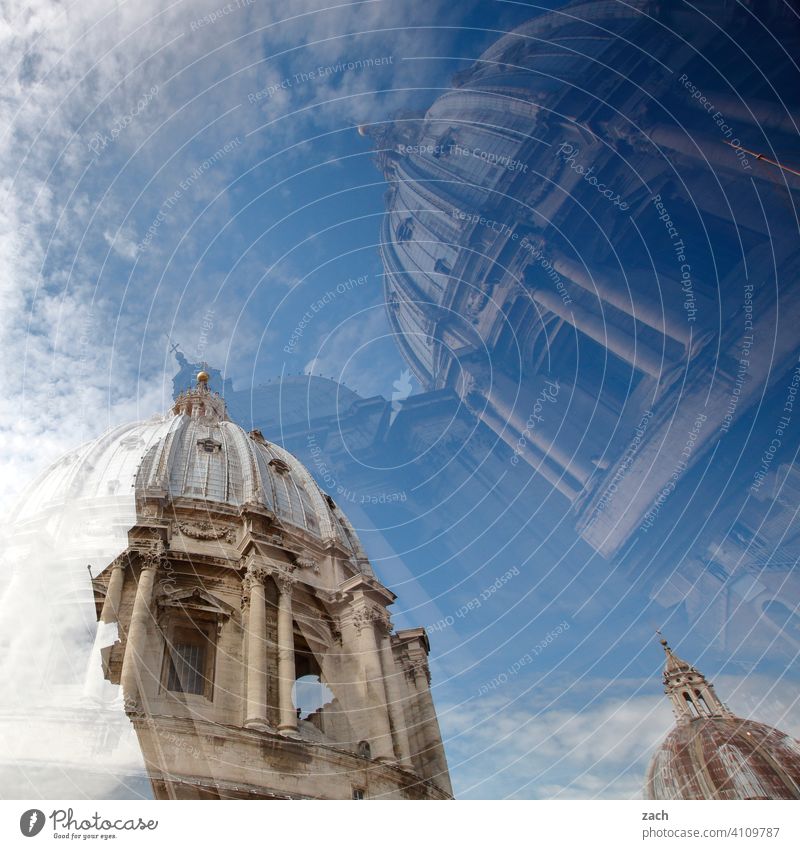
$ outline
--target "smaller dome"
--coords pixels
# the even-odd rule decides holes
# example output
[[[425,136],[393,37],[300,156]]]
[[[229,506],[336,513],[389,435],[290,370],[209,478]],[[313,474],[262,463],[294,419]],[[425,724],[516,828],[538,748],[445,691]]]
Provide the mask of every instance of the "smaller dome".
[[[736,717],[707,717],[676,725],[655,753],[649,768],[646,785],[646,796],[652,800],[686,799],[800,799],[800,747],[794,739],[770,726]]]
[[[644,790],[646,798],[657,800],[687,799],[800,799],[800,745],[786,734],[766,725],[737,717],[718,697],[713,686],[698,669],[675,655],[665,639],[661,639],[666,658],[663,676],[665,691],[672,703],[676,724],[652,757]]]

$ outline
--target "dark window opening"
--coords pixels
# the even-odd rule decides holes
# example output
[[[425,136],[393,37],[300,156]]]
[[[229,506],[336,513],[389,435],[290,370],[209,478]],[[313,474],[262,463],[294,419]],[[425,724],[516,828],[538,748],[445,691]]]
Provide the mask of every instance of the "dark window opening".
[[[334,694],[326,684],[322,682],[319,674],[312,673],[299,676],[293,687],[293,702],[298,712],[298,719],[309,719],[320,714],[324,707],[334,700]],[[301,656],[296,659],[296,666],[302,668],[303,664],[303,657]]]
[[[396,231],[396,237],[399,242],[405,242],[409,240],[413,233],[413,219],[409,217],[404,220],[398,227]]]
[[[174,646],[171,651],[167,687],[170,691],[200,695],[204,695],[206,690],[206,647],[198,643],[181,643]]]
[[[712,712],[701,693],[697,690],[695,690],[695,697],[697,701],[699,711],[700,707],[706,715],[711,716]]]
[[[215,663],[215,623],[203,620],[194,621],[181,617],[179,621],[173,622],[165,631],[165,655],[162,676],[162,687],[169,692],[203,696],[211,701],[213,694],[213,671]]]
[[[451,273],[451,268],[447,262],[440,258],[435,261],[434,268],[434,272],[439,274],[448,275],[448,277]]]
[[[685,692],[684,691],[683,695],[690,713],[695,717],[699,717],[700,713],[697,706],[694,702],[692,698],[689,693]]]

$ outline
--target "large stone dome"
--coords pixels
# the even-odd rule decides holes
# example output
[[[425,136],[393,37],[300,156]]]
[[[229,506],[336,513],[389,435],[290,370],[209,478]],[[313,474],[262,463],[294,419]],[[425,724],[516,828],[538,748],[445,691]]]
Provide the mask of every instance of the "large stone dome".
[[[663,50],[647,15],[666,15],[653,0],[638,0],[626,5],[601,2],[578,3],[531,19],[490,46],[472,66],[455,76],[453,88],[439,96],[420,119],[402,119],[388,127],[374,126],[379,161],[390,185],[381,242],[388,319],[404,356],[422,383],[434,389],[454,384],[460,349],[474,345],[513,351],[524,359],[533,356],[534,337],[545,329],[526,291],[534,284],[552,283],[536,262],[545,236],[548,242],[563,225],[571,192],[581,192],[580,205],[591,214],[602,212],[605,199],[578,184],[555,151],[565,139],[584,145],[592,141],[591,130],[574,139],[574,124],[596,127],[603,104],[629,98],[627,75],[650,76],[655,57]],[[617,173],[608,183],[624,191],[632,182],[616,158],[612,166]],[[507,304],[506,289],[510,287],[515,306]]]
[[[631,317],[640,322],[636,368],[654,375],[671,367],[669,346],[688,345],[686,310],[671,256],[643,252],[636,239],[657,243],[661,234],[648,218],[654,194],[671,195],[684,204],[686,186],[702,195],[709,162],[724,172],[714,185],[745,176],[735,156],[728,156],[720,138],[709,133],[705,110],[687,110],[687,93],[670,69],[676,69],[706,94],[743,135],[764,144],[761,125],[792,133],[789,118],[758,111],[768,95],[753,69],[732,63],[718,34],[724,30],[732,40],[752,26],[752,16],[738,4],[700,3],[701,12],[654,0],[621,2],[575,2],[533,18],[496,41],[420,116],[409,115],[368,128],[389,187],[381,237],[387,316],[401,351],[422,383],[434,389],[454,385],[464,349],[485,345],[496,357],[511,352],[523,362],[537,357],[548,344],[557,360],[552,313],[568,323],[575,318],[560,307],[577,304],[632,333]],[[694,289],[699,302],[720,297],[696,254]],[[775,28],[790,23],[785,9],[762,3]],[[596,332],[592,335],[617,358],[631,358],[625,348]],[[642,348],[662,353],[653,330],[666,333],[668,348],[663,362]],[[715,198],[688,201],[720,216]],[[627,212],[646,227],[633,240]],[[657,310],[648,300],[656,287],[664,290]],[[680,232],[696,232],[697,223],[685,217]],[[742,109],[741,97],[753,102],[754,114]],[[771,174],[753,173],[769,184]]]
[[[646,793],[652,799],[800,799],[800,746],[793,738],[765,724],[733,717],[704,717],[678,725],[670,732],[653,757],[648,771]]]
[[[249,433],[228,418],[223,401],[201,381],[197,387],[180,395],[169,415],[117,427],[90,443],[63,456],[30,486],[18,503],[12,519],[22,524],[76,500],[83,504],[108,505],[135,497],[138,504],[155,498],[170,505],[191,501],[204,502],[208,509],[237,512],[246,506],[264,509],[285,525],[323,546],[337,544],[350,555],[357,571],[371,571],[368,562],[351,524],[329,496],[323,493],[300,461],[255,430]]]

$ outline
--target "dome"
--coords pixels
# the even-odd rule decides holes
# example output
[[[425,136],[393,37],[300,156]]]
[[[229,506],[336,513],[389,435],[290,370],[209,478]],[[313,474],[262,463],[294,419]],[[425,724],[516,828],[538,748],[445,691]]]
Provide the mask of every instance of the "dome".
[[[677,725],[664,740],[652,759],[647,776],[646,795],[652,799],[800,799],[800,745],[789,736],[765,724],[733,717],[705,717]]]
[[[666,656],[663,675],[665,690],[671,701],[677,724],[656,751],[650,763],[645,788],[645,796],[651,800],[700,799],[800,799],[800,744],[788,735],[765,724],[737,717],[719,699],[712,684],[695,667],[678,657],[665,641],[661,640]]]
[[[654,261],[660,279],[670,280],[675,269],[642,251],[635,240],[656,241],[658,230],[628,239],[615,214],[633,208],[642,212],[661,184],[670,195],[706,180],[705,163],[682,143],[687,132],[695,145],[708,130],[682,96],[671,69],[679,66],[700,90],[715,92],[715,103],[728,116],[736,112],[737,131],[750,134],[753,120],[720,92],[719,68],[724,66],[726,86],[748,100],[760,83],[742,63],[732,63],[718,35],[723,31],[734,40],[752,24],[752,15],[738,4],[700,3],[701,13],[654,0],[574,2],[532,18],[490,45],[475,63],[454,76],[452,88],[442,93],[423,114],[398,116],[393,124],[371,127],[378,163],[389,185],[380,241],[388,321],[405,358],[423,384],[431,388],[451,387],[464,351],[484,345],[501,353],[520,347],[522,360],[535,358],[536,335],[543,335],[541,307],[554,314],[573,301],[596,313],[600,272],[628,278],[645,343],[658,345],[650,330],[661,326],[647,305]],[[628,323],[628,288],[619,297],[603,292],[605,324]],[[736,162],[716,155],[717,139],[702,155],[738,175]],[[775,28],[789,24],[788,13],[770,5],[769,18]],[[680,311],[674,310],[679,321],[669,328],[681,345],[687,344]],[[552,289],[563,302],[551,304],[546,294],[535,310],[529,299]],[[717,289],[705,284],[703,297],[718,297]],[[767,115],[759,115],[756,132],[771,121]],[[680,165],[663,166],[679,156]]]
[[[191,500],[240,512],[246,506],[267,511],[278,523],[306,535],[322,546],[337,544],[349,554],[357,571],[370,572],[370,567],[352,526],[330,497],[321,491],[306,468],[292,455],[264,438],[259,430],[248,432],[228,418],[223,400],[208,389],[207,382],[199,377],[197,386],[179,396],[170,414],[147,421],[120,426],[58,460],[28,488],[18,503],[12,520],[23,524],[68,504],[114,506],[130,525],[130,510],[119,510],[117,503],[157,499],[168,505]]]

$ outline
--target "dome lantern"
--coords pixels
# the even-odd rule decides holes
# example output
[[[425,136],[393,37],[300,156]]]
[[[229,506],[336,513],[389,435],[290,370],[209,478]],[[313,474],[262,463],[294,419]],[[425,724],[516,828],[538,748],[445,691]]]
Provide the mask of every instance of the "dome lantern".
[[[664,649],[666,657],[663,675],[665,694],[669,696],[677,722],[684,723],[703,716],[729,717],[733,715],[716,695],[713,685],[708,682],[704,675],[691,665],[674,654],[666,639],[660,641]]]

